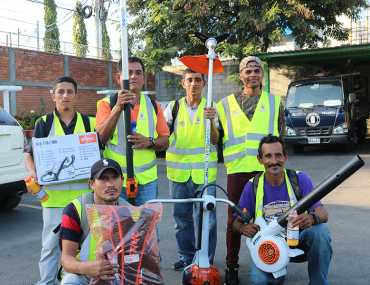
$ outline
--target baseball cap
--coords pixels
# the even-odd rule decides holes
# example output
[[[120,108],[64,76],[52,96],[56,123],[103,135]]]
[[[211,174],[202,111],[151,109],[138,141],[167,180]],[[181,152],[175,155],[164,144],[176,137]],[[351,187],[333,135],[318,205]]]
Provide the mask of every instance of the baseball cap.
[[[91,180],[95,178],[95,179],[99,179],[103,171],[107,169],[112,169],[116,171],[117,173],[118,174],[122,176],[122,171],[120,165],[115,161],[111,159],[107,158],[103,158],[94,163],[92,167],[91,166],[90,179]]]
[[[239,69],[240,73],[243,69],[247,68],[248,63],[252,61],[256,62],[256,64],[253,64],[253,67],[261,67],[259,68],[263,69],[262,63],[260,59],[257,57],[253,56],[249,56],[244,58],[243,59],[240,63]]]

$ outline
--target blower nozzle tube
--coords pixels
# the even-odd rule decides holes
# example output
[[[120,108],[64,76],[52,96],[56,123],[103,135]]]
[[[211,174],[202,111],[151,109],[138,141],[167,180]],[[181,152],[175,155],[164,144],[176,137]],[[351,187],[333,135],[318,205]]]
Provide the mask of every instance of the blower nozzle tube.
[[[328,194],[358,170],[366,163],[357,155],[354,157],[339,169],[326,179],[314,189],[307,195],[300,200],[288,210],[278,217],[277,222],[282,227],[286,227],[288,221],[286,220],[291,210],[296,210],[298,215],[306,211],[316,203]]]

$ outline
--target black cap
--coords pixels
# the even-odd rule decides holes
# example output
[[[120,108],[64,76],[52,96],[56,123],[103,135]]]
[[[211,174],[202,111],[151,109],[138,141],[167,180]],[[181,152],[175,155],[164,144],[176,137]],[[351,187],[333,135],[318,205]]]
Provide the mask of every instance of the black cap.
[[[90,179],[91,180],[95,178],[95,179],[99,179],[103,171],[107,169],[111,169],[115,170],[121,177],[123,175],[122,172],[120,165],[115,161],[111,159],[107,158],[103,158],[94,163],[92,167],[91,166]]]

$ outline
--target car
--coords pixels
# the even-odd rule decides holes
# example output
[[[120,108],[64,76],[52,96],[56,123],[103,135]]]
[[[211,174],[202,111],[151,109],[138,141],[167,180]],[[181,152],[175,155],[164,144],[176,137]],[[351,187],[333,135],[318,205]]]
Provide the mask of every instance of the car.
[[[22,128],[14,118],[2,108],[0,106],[0,211],[7,211],[17,207],[21,200],[23,194],[27,193],[26,185],[24,181],[24,178],[29,175],[24,163],[25,149],[25,139]]]

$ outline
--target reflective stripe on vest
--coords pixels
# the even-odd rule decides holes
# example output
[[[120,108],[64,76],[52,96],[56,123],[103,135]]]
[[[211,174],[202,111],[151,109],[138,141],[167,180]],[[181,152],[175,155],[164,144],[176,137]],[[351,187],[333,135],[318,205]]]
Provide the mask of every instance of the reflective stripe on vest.
[[[47,194],[48,192],[49,198],[47,201],[42,203],[42,207],[65,207],[69,202],[73,200],[77,197],[83,194],[92,191],[88,183],[88,179],[70,182],[47,185],[44,185],[43,187]],[[59,119],[54,110],[53,115],[53,122],[48,137],[59,136],[65,135]],[[86,133],[85,127],[80,113],[76,112],[77,116],[77,119],[73,134]],[[95,124],[95,119],[89,117],[91,130],[94,130]],[[46,122],[46,115],[41,118]]]
[[[249,121],[239,106],[233,94],[221,100],[217,105],[221,122],[224,127],[225,135],[223,139],[224,155],[224,162],[227,169],[227,174],[244,172],[263,171],[263,165],[260,165],[257,159],[259,141],[265,136],[270,133],[278,136],[278,119],[280,103],[280,97],[262,91],[261,96],[251,121]]]
[[[146,184],[157,179],[157,163],[155,151],[151,148],[142,148],[138,149],[134,149],[133,153],[134,159],[134,172],[136,180],[140,184]],[[114,133],[112,139],[107,142],[104,152],[104,157],[112,159],[118,162],[121,166],[126,183],[127,174],[126,163],[126,138],[124,118],[124,112],[122,112],[119,119]],[[150,137],[157,138],[158,136],[156,129],[157,121],[157,117],[153,106],[149,98],[141,92],[140,102],[140,106],[137,121],[137,133],[139,133],[146,137]],[[104,101],[110,104],[110,98],[105,98],[98,102],[98,107],[102,101]]]
[[[191,176],[194,183],[199,184],[204,184],[205,155],[206,153],[206,120],[204,116],[204,108],[206,105],[206,99],[202,98],[197,111],[193,124],[191,124],[184,96],[179,105],[179,110],[174,123],[174,130],[170,137],[170,145],[166,152],[167,175],[169,179],[178,182],[186,182]],[[217,170],[217,147],[211,144],[210,149],[208,182],[213,182],[216,180]]]
[[[263,172],[260,177],[259,180],[257,189],[256,200],[255,215],[255,219],[256,221],[257,217],[262,217],[263,219],[263,207],[264,187],[264,178],[265,172]],[[285,180],[286,182],[290,205],[292,207],[297,201],[297,199],[293,191],[288,177],[287,176],[286,170],[284,169]]]

